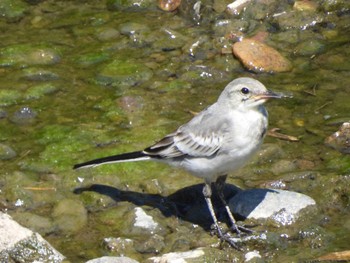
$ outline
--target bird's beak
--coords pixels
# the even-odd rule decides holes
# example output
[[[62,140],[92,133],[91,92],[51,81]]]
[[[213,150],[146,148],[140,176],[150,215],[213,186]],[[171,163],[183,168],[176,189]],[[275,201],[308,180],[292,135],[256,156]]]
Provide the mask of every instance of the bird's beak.
[[[255,101],[262,100],[267,100],[271,98],[277,98],[290,97],[282,93],[279,93],[273,92],[269,90],[267,90],[267,92],[260,94],[255,95],[254,97]]]

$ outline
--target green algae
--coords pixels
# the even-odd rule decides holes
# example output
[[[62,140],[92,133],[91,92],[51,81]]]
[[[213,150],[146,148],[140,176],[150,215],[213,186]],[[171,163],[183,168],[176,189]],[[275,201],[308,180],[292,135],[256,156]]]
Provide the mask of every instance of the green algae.
[[[22,96],[22,95],[19,91],[15,90],[5,89],[1,89],[0,92],[0,106],[9,106],[17,103]]]

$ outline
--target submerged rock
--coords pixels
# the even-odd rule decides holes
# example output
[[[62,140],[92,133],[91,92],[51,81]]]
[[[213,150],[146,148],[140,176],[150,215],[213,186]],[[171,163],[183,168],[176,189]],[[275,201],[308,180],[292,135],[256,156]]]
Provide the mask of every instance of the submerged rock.
[[[53,48],[42,45],[22,44],[15,44],[13,45],[6,46],[0,49],[0,66],[4,67],[7,66],[13,66],[26,67],[32,65],[50,65],[58,63],[60,60],[60,56]]]
[[[15,0],[0,0],[0,18],[4,18],[9,22],[16,22],[23,18],[26,12],[28,11],[29,5],[24,2],[25,1]]]
[[[233,52],[235,56],[239,59],[246,68],[252,71],[257,73],[268,72],[283,72],[290,71],[292,68],[291,62],[273,48],[265,44],[260,42],[253,39],[243,39],[242,41],[236,42],[233,46]]]
[[[61,231],[70,232],[76,232],[83,228],[87,223],[87,212],[84,206],[81,202],[75,200],[69,199],[63,199],[58,203],[54,209],[52,214],[54,218],[54,222]]]
[[[19,125],[33,124],[35,121],[37,116],[37,112],[32,109],[33,108],[27,107],[23,107],[21,108],[15,112],[14,113],[12,117],[9,119],[14,123],[15,123]]]
[[[54,93],[59,89],[54,85],[50,83],[45,83],[41,84],[35,85],[27,89],[25,93],[25,99],[30,100],[34,99],[38,99],[46,95]]]
[[[16,152],[13,149],[13,148],[5,144],[1,143],[0,144],[0,160],[8,160],[13,158],[17,156]]]
[[[16,90],[6,89],[0,89],[0,106],[7,106],[11,105],[16,104],[19,99],[21,98],[21,94],[20,92]]]
[[[330,136],[326,138],[325,143],[328,146],[333,148],[342,153],[349,154],[350,154],[350,122],[347,122],[343,123],[339,130]]]
[[[151,10],[155,10],[157,7],[155,1],[147,0],[108,0],[106,4],[107,4],[107,8],[112,11],[119,11],[123,10],[134,11]]]
[[[314,27],[318,24],[322,23],[325,19],[323,15],[319,13],[306,11],[293,11],[291,12],[285,12],[279,13],[279,14],[272,17],[272,19],[271,23],[281,30],[283,31],[293,29],[299,29],[303,30]]]
[[[108,251],[112,251],[120,255],[123,255],[130,254],[133,249],[134,241],[132,240],[131,239],[118,237],[119,238],[111,237],[107,237],[103,239],[103,245]]]
[[[98,75],[97,78],[97,82],[100,84],[110,86],[133,86],[139,83],[149,80],[153,75],[153,71],[143,64],[137,62],[132,60],[127,60],[117,59],[106,65]]]
[[[311,205],[315,205],[316,203],[312,198],[300,193],[282,190],[272,189],[253,189],[241,191],[229,201],[229,205],[234,214],[237,214],[245,218],[264,219],[270,218],[280,225],[289,225],[295,222],[298,216],[298,213],[304,208]]]

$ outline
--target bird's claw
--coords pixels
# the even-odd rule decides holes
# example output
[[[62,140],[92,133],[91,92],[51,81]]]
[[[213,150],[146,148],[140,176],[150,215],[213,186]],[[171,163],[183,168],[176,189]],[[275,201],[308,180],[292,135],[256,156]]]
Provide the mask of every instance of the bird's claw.
[[[254,232],[254,231],[250,229],[243,226],[241,226],[234,224],[236,225],[232,225],[231,228],[231,230],[236,233],[237,233],[238,236],[241,237],[241,234],[242,232],[248,234],[253,234]]]
[[[242,248],[238,246],[238,245],[234,238],[232,237],[227,233],[226,234],[221,236],[222,237],[219,237],[221,242],[223,243],[224,242],[228,243],[229,245],[237,250],[242,251]]]
[[[226,242],[227,243],[232,247],[240,251],[242,251],[242,249],[238,246],[236,240],[237,242],[238,238],[234,238],[228,233],[223,233],[221,228],[217,225],[216,227],[215,224],[212,227],[211,233],[212,235],[215,234],[217,235],[221,242],[222,243]]]

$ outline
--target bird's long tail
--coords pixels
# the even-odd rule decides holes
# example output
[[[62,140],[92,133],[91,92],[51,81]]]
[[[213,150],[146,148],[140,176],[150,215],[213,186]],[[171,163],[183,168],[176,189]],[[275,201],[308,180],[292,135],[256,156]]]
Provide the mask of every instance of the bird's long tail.
[[[83,163],[77,164],[73,166],[73,169],[92,167],[98,166],[104,164],[111,163],[126,162],[139,161],[148,160],[152,158],[150,157],[142,151],[135,151],[137,152],[133,152],[116,155],[100,158],[88,161]]]

